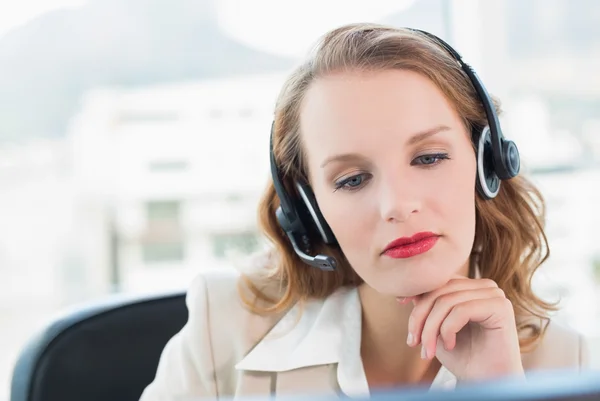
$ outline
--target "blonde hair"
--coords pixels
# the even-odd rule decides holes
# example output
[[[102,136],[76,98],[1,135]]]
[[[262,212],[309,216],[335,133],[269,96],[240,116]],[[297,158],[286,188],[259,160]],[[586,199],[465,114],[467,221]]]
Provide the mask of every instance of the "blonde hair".
[[[301,147],[299,118],[302,100],[308,88],[315,79],[342,71],[377,71],[391,69],[409,70],[420,73],[435,83],[453,105],[469,130],[479,130],[488,123],[479,99],[469,79],[452,56],[429,37],[415,31],[372,24],[353,24],[338,28],[323,36],[310,57],[293,72],[283,87],[276,105],[273,138],[273,151],[288,191],[293,192],[292,183],[299,178],[308,179],[306,160]],[[492,200],[476,199],[476,228],[474,245],[470,260],[470,276],[478,268],[482,277],[493,279],[512,303],[517,317],[534,317],[534,324],[531,319],[520,321],[518,325],[522,348],[535,343],[544,334],[549,312],[555,310],[555,306],[537,297],[532,290],[531,281],[533,274],[550,254],[543,226],[545,210],[543,198],[538,190],[521,175],[502,183],[499,194]],[[357,286],[361,280],[340,250],[326,245],[314,239],[313,251],[334,256],[338,261],[338,267],[333,273],[307,266],[295,254],[288,239],[276,221],[275,212],[280,203],[273,186],[270,182],[260,202],[258,213],[260,228],[274,246],[273,253],[275,257],[270,277],[278,282],[282,290],[280,297],[270,298],[247,276],[244,281],[256,299],[245,298],[246,305],[257,313],[280,313],[296,303],[312,298],[324,298],[343,286]],[[257,298],[268,302],[259,308],[255,302]],[[500,113],[499,103],[494,99],[496,110]]]

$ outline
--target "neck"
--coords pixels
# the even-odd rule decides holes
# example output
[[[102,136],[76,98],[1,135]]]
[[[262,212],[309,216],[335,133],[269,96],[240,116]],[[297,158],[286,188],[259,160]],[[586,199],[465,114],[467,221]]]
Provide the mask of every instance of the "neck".
[[[407,345],[408,325],[408,319],[413,307],[412,303],[404,305],[399,304],[393,296],[382,295],[363,283],[358,289],[361,300],[363,321],[361,348],[361,355],[364,367],[370,387],[395,386],[406,384],[415,384],[431,382],[437,373],[440,366],[436,359],[429,361],[421,360],[421,346],[412,348]]]

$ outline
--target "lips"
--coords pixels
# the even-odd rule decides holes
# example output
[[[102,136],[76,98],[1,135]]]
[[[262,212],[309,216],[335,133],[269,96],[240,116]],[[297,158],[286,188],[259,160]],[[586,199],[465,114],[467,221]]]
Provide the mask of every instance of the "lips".
[[[409,258],[426,252],[433,248],[439,239],[439,235],[431,232],[421,232],[409,237],[404,237],[396,239],[387,245],[382,254],[394,258]]]

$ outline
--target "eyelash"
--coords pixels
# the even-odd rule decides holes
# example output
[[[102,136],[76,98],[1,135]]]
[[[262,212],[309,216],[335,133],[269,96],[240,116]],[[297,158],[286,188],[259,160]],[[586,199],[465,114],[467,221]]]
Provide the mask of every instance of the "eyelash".
[[[410,165],[415,165],[420,166],[423,168],[429,169],[439,165],[442,161],[451,159],[447,153],[436,153],[434,154],[428,154],[419,156],[412,161]],[[334,192],[340,189],[348,191],[356,191],[360,189],[364,185],[362,180],[360,186],[349,187],[345,187],[349,182],[359,177],[364,177],[370,175],[367,173],[362,173],[344,179],[335,183],[335,187]],[[432,163],[426,163],[416,164],[414,160],[423,160],[423,158],[433,158],[436,160]],[[367,180],[371,177],[367,177],[366,180]]]

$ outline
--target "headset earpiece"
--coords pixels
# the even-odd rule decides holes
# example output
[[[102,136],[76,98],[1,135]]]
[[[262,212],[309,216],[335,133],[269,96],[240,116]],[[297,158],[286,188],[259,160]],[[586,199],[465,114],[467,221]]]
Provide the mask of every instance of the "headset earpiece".
[[[485,126],[481,132],[475,134],[473,137],[476,143],[476,156],[477,164],[476,187],[477,191],[482,198],[486,200],[493,199],[499,193],[501,182],[497,174],[494,166],[494,162],[492,144],[489,127]]]
[[[277,165],[273,148],[273,140],[275,125],[274,121],[271,127],[270,144],[270,163],[272,182],[276,193],[280,201],[280,206],[276,209],[275,214],[279,225],[286,234],[295,253],[303,262],[313,267],[326,271],[331,271],[337,269],[337,260],[330,256],[321,254],[312,256],[311,241],[311,236],[315,235],[312,231],[320,231],[324,241],[330,245],[336,242],[330,228],[324,220],[318,207],[313,193],[308,185],[296,183],[296,188],[302,200],[292,196],[288,193]],[[311,224],[311,219],[315,222],[314,227],[306,226]]]
[[[310,186],[303,181],[298,181],[296,184],[296,188],[301,198],[313,224],[315,229],[319,234],[324,243],[330,245],[334,245],[338,243],[330,227],[324,218],[320,210],[314,194]]]
[[[501,179],[508,179],[516,177],[520,171],[520,155],[518,149],[516,145],[513,141],[504,139],[502,144],[504,160],[503,167],[504,165],[504,171],[498,174]]]

